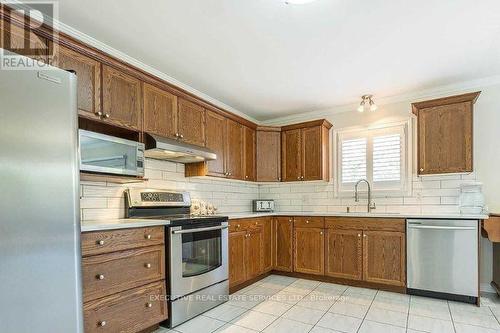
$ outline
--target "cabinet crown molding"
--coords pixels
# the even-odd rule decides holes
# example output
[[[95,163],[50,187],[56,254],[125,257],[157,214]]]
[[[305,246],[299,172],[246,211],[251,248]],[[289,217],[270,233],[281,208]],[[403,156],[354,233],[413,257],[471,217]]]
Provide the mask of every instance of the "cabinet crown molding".
[[[474,92],[458,95],[441,98],[424,101],[420,102],[412,103],[412,113],[418,116],[418,110],[422,109],[439,106],[453,104],[457,103],[470,102],[473,104],[475,103],[481,92],[481,91]]]

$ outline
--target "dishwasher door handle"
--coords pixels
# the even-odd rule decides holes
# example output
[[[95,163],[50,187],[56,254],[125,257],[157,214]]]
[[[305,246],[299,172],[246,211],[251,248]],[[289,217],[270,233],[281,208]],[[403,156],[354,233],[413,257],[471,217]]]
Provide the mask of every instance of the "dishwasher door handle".
[[[425,229],[444,230],[477,230],[476,227],[470,227],[450,226],[437,226],[419,225],[408,225],[408,228],[411,229]]]

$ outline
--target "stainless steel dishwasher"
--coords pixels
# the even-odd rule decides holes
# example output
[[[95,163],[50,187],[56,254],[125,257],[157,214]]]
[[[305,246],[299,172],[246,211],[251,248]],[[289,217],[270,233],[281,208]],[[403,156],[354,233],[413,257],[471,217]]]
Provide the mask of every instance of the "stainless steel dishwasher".
[[[472,303],[476,303],[479,296],[478,247],[479,236],[478,231],[479,220],[414,219],[407,219],[407,286],[409,294],[442,298]]]

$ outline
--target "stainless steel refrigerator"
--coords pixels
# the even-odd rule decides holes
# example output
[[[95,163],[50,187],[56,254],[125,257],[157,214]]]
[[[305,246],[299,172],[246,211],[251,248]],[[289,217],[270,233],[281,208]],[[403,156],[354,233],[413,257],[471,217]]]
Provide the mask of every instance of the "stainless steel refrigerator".
[[[0,333],[83,333],[80,251],[79,184],[76,91],[76,75],[55,68],[48,70],[0,70]]]

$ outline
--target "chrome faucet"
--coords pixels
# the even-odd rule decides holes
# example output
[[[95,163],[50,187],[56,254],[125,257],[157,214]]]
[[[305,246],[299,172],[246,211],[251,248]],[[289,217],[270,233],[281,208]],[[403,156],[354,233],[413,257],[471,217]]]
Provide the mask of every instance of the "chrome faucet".
[[[371,199],[371,187],[369,182],[365,179],[361,179],[355,183],[355,202],[359,202],[358,185],[362,182],[366,182],[368,189],[368,197],[367,212],[369,213],[372,211],[370,210],[376,209],[376,206],[374,202],[372,204]]]

